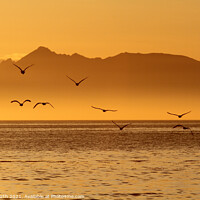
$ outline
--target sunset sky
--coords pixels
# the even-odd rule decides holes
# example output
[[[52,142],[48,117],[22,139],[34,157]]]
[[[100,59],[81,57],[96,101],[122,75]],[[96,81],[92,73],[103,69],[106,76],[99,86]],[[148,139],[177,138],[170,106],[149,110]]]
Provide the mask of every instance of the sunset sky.
[[[178,55],[184,55],[200,61],[200,0],[6,0],[0,0],[0,22],[1,26],[0,37],[0,60],[10,58],[18,60],[33,51],[35,51],[18,62],[23,67],[32,64],[36,64],[25,75],[21,75],[19,70],[13,66],[12,61],[1,64],[0,84],[1,96],[1,112],[5,113],[0,117],[0,120],[11,119],[120,119],[177,119],[173,116],[167,115],[167,111],[178,113],[184,113],[192,109],[192,113],[183,118],[188,119],[199,119],[200,115],[199,95],[200,81],[198,75],[200,71],[199,63],[191,59],[181,56],[176,57],[158,54],[141,58],[140,54],[119,54],[125,52],[138,53],[166,53]],[[118,54],[122,56],[99,63],[97,59],[86,59],[76,55],[62,58],[50,51],[51,50],[59,54],[71,55],[77,53],[90,58],[99,57],[106,58]],[[78,89],[66,78],[66,73],[77,80],[89,76],[88,80]],[[55,110],[49,107],[32,109],[34,104],[39,101],[49,101],[55,106]],[[29,97],[33,103],[28,103],[22,108],[15,104],[11,104],[10,100],[17,99],[21,101]],[[91,106],[120,110],[115,113],[105,113],[92,109]],[[39,45],[50,48],[42,48],[38,49]]]
[[[16,60],[39,46],[46,46],[59,53],[72,54],[76,52],[88,57],[103,57],[112,56],[122,52],[139,52],[143,53],[154,52],[159,52],[185,55],[200,60],[200,1],[198,0],[116,0],[22,0],[0,0],[0,22],[1,26],[0,37],[0,59],[11,57]]]

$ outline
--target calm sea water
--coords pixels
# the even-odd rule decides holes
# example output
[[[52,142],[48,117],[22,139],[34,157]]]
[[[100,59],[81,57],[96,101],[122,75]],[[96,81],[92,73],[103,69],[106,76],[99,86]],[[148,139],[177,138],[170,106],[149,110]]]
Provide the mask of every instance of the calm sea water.
[[[121,132],[111,121],[0,121],[0,198],[23,198],[27,199],[38,195],[43,199],[49,195],[49,199],[54,195],[85,195],[80,199],[125,200],[139,199],[137,200],[164,199],[164,200],[183,199],[196,200],[200,198],[200,121],[130,121],[133,123]],[[194,133],[194,137],[189,130],[175,129],[171,128],[177,124],[182,124],[191,128]],[[59,196],[59,199],[67,199],[67,196]],[[76,200],[82,196],[73,196]],[[118,121],[119,124],[130,122]]]

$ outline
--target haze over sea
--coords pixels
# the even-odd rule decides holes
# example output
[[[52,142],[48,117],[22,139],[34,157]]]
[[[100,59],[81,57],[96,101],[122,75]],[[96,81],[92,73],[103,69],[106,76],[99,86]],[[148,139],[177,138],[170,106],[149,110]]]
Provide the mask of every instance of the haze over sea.
[[[200,154],[200,121],[177,121],[116,121],[120,124],[131,122],[132,124],[121,131],[110,121],[0,121],[0,194],[15,195],[19,195],[23,197],[26,195],[84,195],[85,199],[107,200],[156,199],[172,200],[175,199],[183,199],[196,200],[200,198],[200,162],[199,158]],[[175,129],[171,128],[178,124],[182,124],[191,128],[194,133],[194,137],[189,130]]]

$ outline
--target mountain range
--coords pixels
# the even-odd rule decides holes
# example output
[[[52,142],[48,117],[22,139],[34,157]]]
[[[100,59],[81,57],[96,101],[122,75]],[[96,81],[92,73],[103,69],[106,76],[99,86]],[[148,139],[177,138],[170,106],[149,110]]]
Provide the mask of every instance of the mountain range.
[[[200,81],[199,77],[200,71],[200,62],[186,56],[157,53],[142,54],[140,53],[121,53],[115,56],[104,58],[88,58],[76,53],[72,55],[58,54],[45,47],[40,47],[16,62],[16,64],[24,68],[29,65],[34,64],[31,68],[29,68],[23,76],[13,64],[15,62],[10,59],[2,61],[0,65],[1,72],[0,77],[0,85],[2,100],[4,104],[8,101],[14,98],[18,98],[22,99],[28,97],[39,100],[43,99],[52,100],[56,105],[56,101],[59,106],[63,105],[74,117],[74,112],[80,111],[79,119],[82,117],[86,119],[86,111],[92,105],[124,109],[123,118],[131,120],[132,112],[137,114],[139,118],[142,118],[142,113],[147,110],[146,116],[155,116],[159,109],[164,106],[164,110],[169,108],[178,111],[191,108],[193,105],[197,106],[200,88]],[[73,82],[68,79],[66,75],[78,81],[85,77],[89,77],[77,88]],[[87,116],[92,117],[92,113],[88,113]],[[118,118],[120,118],[120,114],[117,114]]]

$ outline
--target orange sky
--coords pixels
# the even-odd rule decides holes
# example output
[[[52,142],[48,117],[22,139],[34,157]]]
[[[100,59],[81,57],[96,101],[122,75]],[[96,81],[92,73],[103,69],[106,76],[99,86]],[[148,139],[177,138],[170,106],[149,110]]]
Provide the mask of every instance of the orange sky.
[[[71,54],[76,52],[89,57],[105,57],[117,54],[121,52],[139,52],[143,53],[150,52],[160,52],[185,55],[200,60],[200,1],[198,0],[97,0],[10,0],[4,1],[0,0],[0,22],[1,26],[0,37],[0,58],[5,58],[10,57],[17,59],[30,52],[34,49],[41,45],[46,46],[59,53]]]
[[[142,53],[157,52],[184,55],[200,60],[200,0],[27,0],[0,0],[0,22],[1,26],[0,37],[0,60],[11,57],[15,60],[19,59],[40,46],[45,46],[58,53],[72,54],[76,52],[87,57],[106,57],[115,55],[121,52],[138,52]],[[86,76],[86,72],[82,71],[78,74],[73,71],[75,65],[60,72],[60,80],[56,79],[55,84],[59,89],[53,88],[53,92],[43,93],[47,88],[42,85],[34,88],[34,92],[26,85],[29,81],[33,82],[32,86],[36,85],[37,79],[43,81],[43,74],[41,70],[47,71],[53,66],[49,67],[51,63],[46,66],[28,59],[27,63],[22,61],[21,65],[37,64],[23,77],[12,64],[9,65],[2,71],[0,88],[2,97],[1,102],[1,110],[3,114],[0,119],[97,119],[177,119],[166,114],[167,111],[181,113],[192,110],[192,113],[186,116],[185,119],[199,119],[200,114],[199,93],[195,91],[192,97],[184,93],[181,97],[178,93],[173,97],[156,93],[152,94],[145,91],[140,91],[141,93],[132,92],[131,87],[127,91],[121,88],[122,95],[119,98],[119,92],[115,91],[104,93],[103,89],[108,89],[105,86],[110,77],[104,79],[105,84],[102,91],[93,91],[92,85],[101,84],[101,77],[96,76],[91,74],[85,85],[78,90],[67,80],[65,74],[69,74],[78,79],[82,78]],[[32,110],[33,104],[39,101],[50,101],[57,109],[39,107],[37,110]],[[29,97],[33,102],[28,104],[22,109],[18,105],[9,103],[14,99],[23,100]],[[112,109],[118,109],[117,113],[103,113],[91,108],[91,105]],[[55,74],[49,71],[47,75]],[[115,71],[117,83],[119,82]],[[92,97],[88,95],[92,92]],[[116,86],[116,90],[120,89]],[[80,97],[84,97],[83,101]]]

